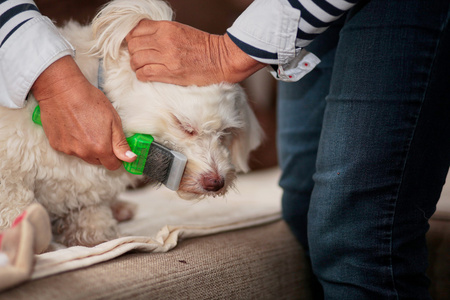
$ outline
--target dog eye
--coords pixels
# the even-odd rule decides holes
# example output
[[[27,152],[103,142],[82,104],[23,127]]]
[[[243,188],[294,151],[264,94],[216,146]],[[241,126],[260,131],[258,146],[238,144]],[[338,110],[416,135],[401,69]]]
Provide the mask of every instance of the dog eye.
[[[197,134],[197,131],[190,125],[186,123],[181,122],[177,117],[173,116],[177,124],[178,128],[186,134],[190,136],[193,136]]]
[[[236,133],[237,129],[235,128],[230,128],[223,129],[220,135],[220,140],[222,144],[230,142],[233,137]]]
[[[224,135],[233,135],[237,134],[238,129],[233,127],[229,127],[227,128],[226,128],[223,130],[222,131]]]
[[[192,136],[196,134],[195,130],[189,127],[183,127],[184,132],[187,134]]]
[[[197,131],[190,125],[185,123],[180,123],[181,128],[184,132],[185,133],[190,136],[192,136],[197,135]]]

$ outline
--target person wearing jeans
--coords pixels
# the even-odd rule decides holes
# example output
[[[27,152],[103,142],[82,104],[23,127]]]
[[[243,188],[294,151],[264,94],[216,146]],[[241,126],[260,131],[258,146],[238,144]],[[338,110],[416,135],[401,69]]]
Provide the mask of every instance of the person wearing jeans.
[[[307,48],[322,60],[318,67],[297,83],[280,83],[278,93],[278,125],[279,161],[283,171],[280,183],[284,191],[282,200],[283,216],[298,238],[306,248],[315,274],[323,287],[325,299],[428,299],[427,254],[425,235],[429,227],[428,220],[434,212],[449,168],[450,154],[450,57],[449,1],[370,1],[353,8],[345,18],[311,43]]]

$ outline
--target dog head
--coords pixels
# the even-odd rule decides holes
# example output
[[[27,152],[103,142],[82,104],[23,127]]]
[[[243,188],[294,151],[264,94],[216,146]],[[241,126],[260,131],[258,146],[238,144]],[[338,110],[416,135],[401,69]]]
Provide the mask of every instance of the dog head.
[[[115,0],[103,8],[93,21],[94,41],[96,54],[104,58],[104,74],[105,80],[104,89],[121,117],[125,132],[130,135],[137,132],[150,134],[160,143],[187,156],[188,162],[177,194],[186,199],[198,198],[206,195],[210,196],[223,195],[232,185],[238,171],[246,172],[249,168],[247,163],[250,152],[259,146],[262,136],[262,131],[240,85],[220,84],[203,87],[192,86],[186,87],[154,82],[139,82],[130,66],[130,58],[124,43],[125,36],[143,19],[171,20],[172,12],[165,2],[157,0]]]

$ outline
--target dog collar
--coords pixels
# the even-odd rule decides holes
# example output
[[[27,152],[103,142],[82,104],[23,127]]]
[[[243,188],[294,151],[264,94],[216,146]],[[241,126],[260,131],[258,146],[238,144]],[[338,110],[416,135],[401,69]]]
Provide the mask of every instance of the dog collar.
[[[104,94],[104,88],[103,90],[104,84],[104,76],[103,63],[103,59],[101,58],[99,59],[98,72],[98,81],[97,85],[98,89],[102,91]]]

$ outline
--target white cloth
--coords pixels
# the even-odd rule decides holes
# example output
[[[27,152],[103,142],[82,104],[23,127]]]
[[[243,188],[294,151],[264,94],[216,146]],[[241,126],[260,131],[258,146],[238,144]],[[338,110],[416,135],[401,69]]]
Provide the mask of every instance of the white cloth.
[[[107,242],[91,248],[87,247],[71,247],[49,252],[36,256],[36,264],[32,275],[32,279],[40,278],[71,270],[77,269],[112,259],[132,250],[144,252],[167,252],[176,246],[180,238],[189,238],[213,234],[221,232],[265,224],[281,219],[281,189],[277,184],[280,171],[275,168],[237,176],[237,188],[239,192],[231,191],[223,198],[207,198],[200,201],[188,201],[179,199],[175,193],[164,187],[157,189],[150,187],[126,192],[119,198],[138,204],[138,212],[134,219],[120,224],[120,229],[124,237]]]

